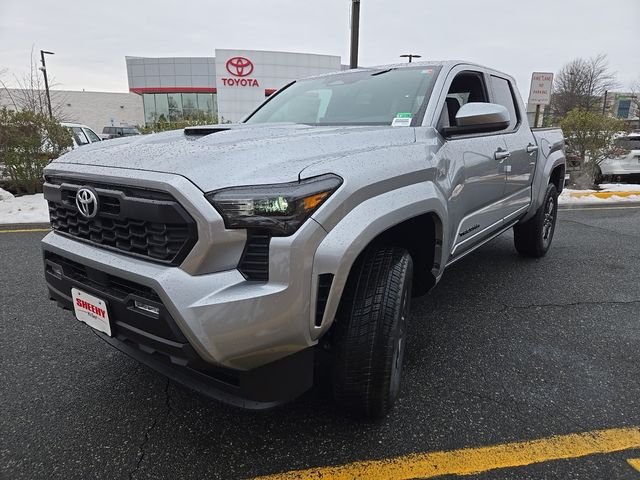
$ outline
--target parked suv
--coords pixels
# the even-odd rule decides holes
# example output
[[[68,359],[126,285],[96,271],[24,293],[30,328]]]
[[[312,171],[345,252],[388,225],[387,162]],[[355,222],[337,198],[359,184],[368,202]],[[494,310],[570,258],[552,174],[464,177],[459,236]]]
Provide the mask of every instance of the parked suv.
[[[543,257],[550,248],[556,222],[558,192],[562,192],[565,166],[563,133],[558,129],[531,130],[513,77],[492,69],[465,62],[426,62],[352,70],[296,81],[270,97],[241,124],[197,127],[149,135],[134,142],[124,139],[78,149],[59,158],[46,168],[44,192],[50,207],[52,230],[43,240],[45,272],[50,297],[96,331],[108,343],[174,379],[219,400],[248,408],[268,408],[294,398],[312,386],[315,366],[329,363],[335,399],[345,408],[367,416],[383,416],[399,395],[412,296],[424,295],[442,278],[445,268],[507,230],[513,229],[516,250],[526,257]]]
[[[129,136],[140,135],[140,131],[135,127],[129,126],[109,126],[103,128],[102,135],[102,139],[109,139]]]

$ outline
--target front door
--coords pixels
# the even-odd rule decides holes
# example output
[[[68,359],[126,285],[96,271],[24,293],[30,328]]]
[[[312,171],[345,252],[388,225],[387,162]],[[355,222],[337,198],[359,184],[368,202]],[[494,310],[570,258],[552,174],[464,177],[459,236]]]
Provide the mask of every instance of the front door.
[[[488,134],[480,135],[454,135],[448,138],[438,153],[438,164],[447,164],[450,188],[449,197],[450,234],[452,239],[450,254],[452,259],[458,256],[484,240],[501,228],[504,214],[504,199],[506,178],[500,155],[508,149],[502,135]],[[476,71],[463,70],[453,73],[441,108],[439,128],[455,125],[455,115],[460,107],[469,102],[490,102],[484,73]]]

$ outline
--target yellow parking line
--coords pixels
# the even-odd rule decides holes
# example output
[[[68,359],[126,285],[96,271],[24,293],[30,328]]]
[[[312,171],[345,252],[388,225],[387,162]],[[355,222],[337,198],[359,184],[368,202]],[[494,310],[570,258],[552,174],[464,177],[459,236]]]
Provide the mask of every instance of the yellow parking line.
[[[636,458],[638,459],[628,459],[627,462],[636,470],[640,472],[640,458]]]
[[[51,230],[50,228],[34,228],[32,229],[8,229],[0,230],[0,233],[17,233],[36,232],[47,232]]]
[[[516,467],[555,460],[568,459],[640,448],[640,426],[555,436],[531,441],[509,443],[500,445],[457,450],[414,454],[388,459],[357,462],[341,466],[315,468],[259,477],[260,480],[325,479],[339,480],[368,479],[400,479],[431,478],[444,475],[463,475],[474,474],[501,468]]]

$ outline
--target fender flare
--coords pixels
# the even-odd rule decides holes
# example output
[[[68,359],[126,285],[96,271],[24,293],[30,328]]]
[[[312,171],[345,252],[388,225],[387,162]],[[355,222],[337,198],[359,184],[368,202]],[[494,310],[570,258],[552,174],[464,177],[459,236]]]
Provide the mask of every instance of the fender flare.
[[[548,142],[543,142],[547,145],[540,145],[544,161],[544,167],[540,169],[536,169],[532,185],[532,201],[529,209],[527,213],[521,220],[521,223],[533,217],[540,206],[543,202],[546,189],[554,169],[560,166],[565,166],[566,162],[565,155],[563,149],[563,142],[552,145]]]
[[[444,245],[448,245],[447,229],[442,227],[442,221],[447,218],[447,203],[440,190],[431,182],[423,182],[386,192],[362,202],[345,216],[326,236],[317,249],[314,256],[311,289],[311,303],[309,323],[311,337],[315,340],[328,330],[334,319],[351,269],[355,261],[365,248],[378,236],[390,228],[412,218],[429,213],[435,214],[440,223],[440,227],[435,230],[440,237],[436,243],[434,266],[434,275],[439,278],[446,262]],[[327,273],[334,274],[333,280],[320,325],[316,326],[316,308],[318,285],[318,276]]]

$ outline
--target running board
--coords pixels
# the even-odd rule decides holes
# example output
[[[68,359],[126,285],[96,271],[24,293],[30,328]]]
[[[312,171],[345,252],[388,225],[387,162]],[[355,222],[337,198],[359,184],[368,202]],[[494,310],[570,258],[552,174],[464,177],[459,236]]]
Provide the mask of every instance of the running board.
[[[482,246],[495,238],[514,226],[519,220],[519,218],[513,221],[512,221],[502,228],[497,230],[497,231],[475,246],[465,251],[449,261],[444,267],[448,267],[459,260]]]

